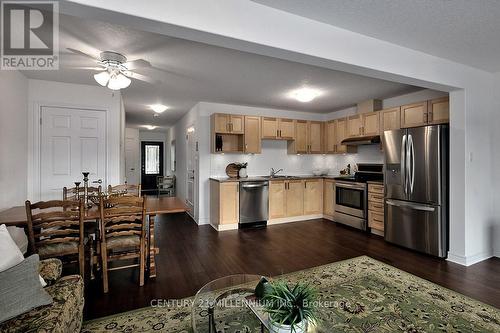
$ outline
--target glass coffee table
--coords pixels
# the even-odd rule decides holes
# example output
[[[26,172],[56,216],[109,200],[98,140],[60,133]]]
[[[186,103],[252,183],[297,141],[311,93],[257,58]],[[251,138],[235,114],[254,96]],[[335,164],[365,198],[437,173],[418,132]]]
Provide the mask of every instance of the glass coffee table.
[[[191,314],[192,318],[192,325],[194,333],[215,333],[219,332],[230,333],[243,333],[268,332],[270,327],[268,314],[264,312],[262,305],[258,302],[254,294],[255,288],[262,277],[261,275],[239,274],[220,278],[210,282],[203,286],[194,297]],[[321,321],[314,325],[308,325],[307,330],[308,333],[324,333],[332,331],[326,328]]]
[[[239,274],[220,278],[210,282],[201,288],[194,297],[192,308],[192,325],[195,333],[211,333],[222,332],[226,333],[264,332],[264,325],[254,313],[247,305],[247,298],[254,295],[255,288],[261,278],[261,275]]]

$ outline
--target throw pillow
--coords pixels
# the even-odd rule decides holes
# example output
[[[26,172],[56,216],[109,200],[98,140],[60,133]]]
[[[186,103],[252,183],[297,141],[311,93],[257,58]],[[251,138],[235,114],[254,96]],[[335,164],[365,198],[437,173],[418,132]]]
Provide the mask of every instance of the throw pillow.
[[[24,260],[24,256],[23,255],[12,238],[4,224],[0,225],[0,253],[2,254],[0,257],[0,273],[18,264]],[[39,277],[40,283],[42,284],[42,288],[46,286],[46,282],[44,281],[42,277]]]
[[[43,288],[40,284],[38,271],[39,267],[39,256],[36,254],[27,258],[18,264],[0,273],[0,323],[22,314],[40,306],[47,305],[52,303],[52,298]]]

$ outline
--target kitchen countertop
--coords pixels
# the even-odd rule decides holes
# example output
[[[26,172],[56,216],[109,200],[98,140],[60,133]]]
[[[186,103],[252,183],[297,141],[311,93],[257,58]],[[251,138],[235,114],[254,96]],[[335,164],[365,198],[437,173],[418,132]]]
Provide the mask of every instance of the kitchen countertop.
[[[238,182],[257,181],[261,181],[270,180],[274,181],[287,180],[312,179],[332,179],[340,176],[330,175],[321,176],[307,175],[290,175],[292,176],[282,177],[271,178],[268,176],[251,176],[244,178],[240,178],[218,177],[210,177],[209,179],[214,181],[221,182]]]

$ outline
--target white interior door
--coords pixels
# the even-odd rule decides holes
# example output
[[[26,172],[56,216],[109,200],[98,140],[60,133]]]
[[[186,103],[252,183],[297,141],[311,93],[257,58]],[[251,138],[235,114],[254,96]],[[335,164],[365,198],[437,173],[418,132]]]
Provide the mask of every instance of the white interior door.
[[[186,135],[187,145],[187,164],[186,162],[187,170],[187,189],[186,202],[189,209],[189,212],[194,218],[195,214],[195,201],[196,195],[195,191],[196,187],[195,184],[196,160],[196,153],[195,130],[193,126],[188,128]]]
[[[140,184],[140,148],[139,129],[128,128],[126,129],[125,144],[125,157],[126,179],[128,184]]]
[[[82,172],[89,172],[90,186],[96,186],[91,182],[101,179],[105,186],[106,164],[106,113],[101,111],[56,107],[42,107],[41,114],[40,180],[40,200],[62,199],[62,187],[74,187],[74,182],[78,181],[82,182]]]

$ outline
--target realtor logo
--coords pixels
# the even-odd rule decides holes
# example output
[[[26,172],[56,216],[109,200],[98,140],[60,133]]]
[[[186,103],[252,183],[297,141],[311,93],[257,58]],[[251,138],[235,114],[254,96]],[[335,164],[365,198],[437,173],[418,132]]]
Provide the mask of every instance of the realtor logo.
[[[5,70],[57,70],[59,66],[59,3],[56,1],[1,1],[1,40],[0,69]]]

